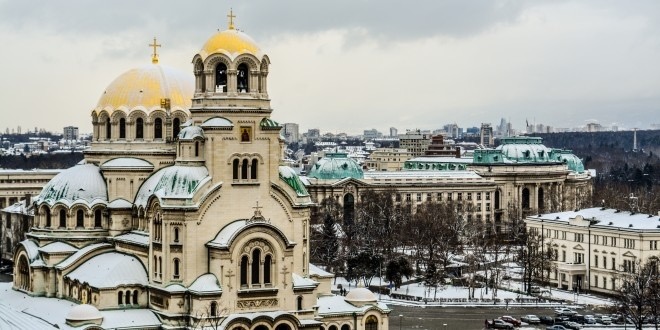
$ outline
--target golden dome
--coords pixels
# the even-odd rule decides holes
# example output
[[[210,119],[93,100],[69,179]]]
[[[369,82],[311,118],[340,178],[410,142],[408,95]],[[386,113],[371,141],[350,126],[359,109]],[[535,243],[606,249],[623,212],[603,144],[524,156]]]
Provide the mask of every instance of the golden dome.
[[[187,112],[190,107],[194,89],[194,80],[193,76],[172,68],[158,64],[151,64],[127,71],[114,80],[106,89],[99,100],[95,110],[99,112],[105,110],[111,113],[116,110],[122,110],[128,113],[133,110],[139,109],[148,113],[157,109],[162,109],[161,100],[169,97],[171,110],[182,110]]]
[[[262,56],[261,51],[253,39],[243,32],[230,28],[230,29],[216,33],[206,42],[199,53],[203,60],[204,59],[214,53],[225,53],[231,57],[246,53],[251,54],[259,58]]]

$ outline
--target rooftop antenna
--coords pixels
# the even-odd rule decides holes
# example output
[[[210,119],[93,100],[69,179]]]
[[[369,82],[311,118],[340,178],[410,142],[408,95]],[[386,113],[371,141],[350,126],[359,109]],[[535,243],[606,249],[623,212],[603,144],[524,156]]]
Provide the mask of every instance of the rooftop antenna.
[[[637,128],[633,128],[634,136],[633,146],[633,150],[631,151],[636,152],[638,151],[637,144],[637,139],[636,132]]]

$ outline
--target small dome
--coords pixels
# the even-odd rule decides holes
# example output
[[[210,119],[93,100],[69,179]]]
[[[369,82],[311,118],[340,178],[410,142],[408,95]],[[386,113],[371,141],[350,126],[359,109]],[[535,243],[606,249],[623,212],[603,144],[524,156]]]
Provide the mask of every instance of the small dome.
[[[46,203],[52,205],[58,202],[63,202],[66,204],[71,204],[77,201],[81,200],[89,204],[94,204],[95,201],[102,202],[107,202],[107,189],[105,181],[101,174],[99,167],[92,164],[84,164],[74,166],[60,173],[48,182],[39,195],[36,200],[37,204]]]
[[[204,138],[204,133],[201,127],[197,126],[189,126],[184,128],[179,132],[178,136],[179,140],[192,140],[196,138]]]
[[[373,303],[377,302],[377,298],[375,294],[366,288],[357,288],[351,290],[345,297],[345,301],[355,304]]]
[[[145,66],[129,70],[118,77],[107,87],[99,100],[95,109],[97,113],[103,110],[108,111],[111,115],[114,110],[121,108],[128,112],[137,109],[144,110],[147,114],[156,109],[162,109],[161,99],[170,98],[170,110],[181,110],[187,112],[191,106],[194,89],[194,78],[192,74],[188,74],[176,69],[158,64],[150,64]]]
[[[233,58],[241,54],[247,53],[255,56],[260,59],[262,55],[261,50],[253,39],[246,34],[236,29],[229,29],[224,31],[218,32],[208,39],[202,48],[199,53],[203,60],[210,55],[216,53],[224,53]]]
[[[502,144],[495,149],[497,150],[501,150],[503,155],[510,160],[518,162],[556,162],[556,160],[552,158],[553,150],[542,144],[542,138],[538,137],[509,137],[502,139]]]
[[[338,179],[349,178],[362,179],[364,176],[363,170],[356,161],[351,158],[348,158],[346,153],[328,153],[326,156],[313,165],[311,170],[308,176],[319,179]]]
[[[88,304],[82,304],[73,307],[68,313],[66,317],[66,322],[69,323],[77,323],[75,324],[90,323],[101,324],[103,316],[96,307]]]
[[[580,158],[566,150],[562,150],[559,157],[561,161],[567,165],[568,169],[576,173],[582,173],[585,171],[583,162]]]

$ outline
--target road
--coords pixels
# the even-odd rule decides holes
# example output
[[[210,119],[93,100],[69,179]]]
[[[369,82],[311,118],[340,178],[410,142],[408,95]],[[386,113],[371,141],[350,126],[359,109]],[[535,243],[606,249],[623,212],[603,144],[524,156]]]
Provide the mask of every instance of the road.
[[[415,307],[397,306],[391,305],[392,312],[390,314],[390,330],[417,330],[421,329],[434,330],[472,330],[483,329],[485,319],[491,319],[500,317],[504,315],[510,315],[519,319],[522,315],[533,314],[538,316],[545,315],[549,315],[554,316],[554,308],[515,308],[495,307],[491,308],[481,307]],[[604,311],[580,310],[580,314],[590,314]],[[528,329],[545,329],[545,325],[536,327],[525,327]]]

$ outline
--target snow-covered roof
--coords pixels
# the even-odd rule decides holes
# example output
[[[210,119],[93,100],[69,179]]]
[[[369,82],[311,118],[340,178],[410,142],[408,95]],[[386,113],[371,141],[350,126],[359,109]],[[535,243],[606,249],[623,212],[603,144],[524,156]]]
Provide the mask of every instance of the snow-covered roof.
[[[14,309],[10,302],[0,302],[0,329],[39,329],[54,328],[50,324],[38,318],[33,317],[17,309]]]
[[[179,293],[186,292],[187,290],[185,287],[180,284],[171,284],[163,288],[158,288],[168,292],[175,293]]]
[[[279,236],[284,240],[287,245],[294,245],[295,243],[285,236],[283,232],[268,222],[250,222],[244,218],[240,220],[236,220],[228,224],[219,231],[215,238],[207,243],[206,245],[210,247],[224,248],[228,248],[233,240],[241,231],[254,226],[265,226],[270,228],[281,235]]]
[[[121,198],[117,198],[108,204],[107,208],[110,209],[131,209],[133,205],[131,202],[125,199]]]
[[[148,247],[149,243],[149,238],[148,234],[144,232],[139,232],[133,231],[128,233],[115,236],[113,239],[116,241],[139,245],[141,246]]]
[[[142,159],[130,157],[120,157],[107,161],[100,166],[101,170],[125,169],[144,170],[154,170],[154,165],[147,161]]]
[[[2,212],[16,214],[29,215],[33,215],[33,211],[31,207],[26,207],[25,202],[25,200],[15,203],[1,210],[4,211]]]
[[[144,285],[148,284],[147,274],[145,268],[137,257],[117,252],[109,252],[92,257],[83,263],[70,273],[64,276],[73,280],[77,280],[82,283],[87,283],[91,286],[97,288],[114,288],[120,285]]]
[[[222,289],[217,278],[214,274],[208,273],[198,277],[190,286],[188,289],[190,292],[198,294],[218,294],[222,293]]]
[[[369,308],[377,308],[384,311],[388,311],[389,310],[386,304],[378,302],[371,304],[364,305],[359,307],[352,304],[346,301],[343,296],[335,296],[320,296],[317,301],[318,311],[319,315],[329,315],[350,313],[354,312],[358,313],[362,313],[366,312]]]
[[[135,199],[135,205],[145,207],[150,197],[154,195],[159,198],[177,198],[188,199],[192,198],[196,191],[209,176],[207,168],[203,166],[195,166],[173,165],[159,170],[153,174],[143,183],[138,192]]]
[[[463,179],[483,179],[476,172],[467,170],[468,171],[368,171],[364,173],[364,178],[367,179],[377,180],[388,179]]]
[[[408,160],[408,161],[413,162],[421,162],[444,163],[454,163],[469,164],[473,163],[473,157],[462,157],[458,158],[449,156],[423,156],[421,157],[415,157]]]
[[[96,243],[85,246],[72,255],[62,261],[56,265],[56,268],[61,270],[66,268],[84,256],[87,255],[93,251],[98,249],[109,248],[113,246],[107,243],[106,243]]]
[[[312,289],[317,287],[319,283],[319,282],[313,280],[308,278],[306,278],[294,273],[292,273],[292,277],[293,287],[295,289]]]
[[[31,263],[32,262],[39,258],[39,247],[34,241],[30,240],[25,240],[19,243],[20,244],[25,248],[25,249],[29,259]]]
[[[46,203],[50,205],[60,202],[69,205],[80,202],[90,205],[107,202],[107,188],[104,180],[101,174],[99,167],[91,164],[83,164],[74,166],[60,173],[48,182],[39,195],[35,200],[37,204]]]
[[[234,125],[231,121],[223,117],[214,117],[207,120],[199,126],[204,127],[210,127],[208,128],[215,127],[233,127]]]
[[[570,219],[575,219],[578,215],[588,221],[592,221],[591,228],[606,228],[604,229],[616,228],[622,230],[638,231],[641,230],[650,231],[648,230],[660,231],[660,216],[651,214],[635,213],[613,209],[597,208],[590,208],[574,211],[570,211],[528,216],[529,220],[541,220],[552,223],[555,222],[569,224]]]
[[[58,241],[47,244],[39,249],[39,251],[47,253],[73,253],[78,251],[79,249],[66,243]]]
[[[179,132],[178,137],[179,140],[192,140],[196,138],[204,138],[204,133],[202,128],[198,126],[189,126],[184,128]]]
[[[315,265],[310,263],[309,266],[309,274],[311,275],[315,275],[321,277],[334,277],[334,274],[328,272],[322,269]]]

